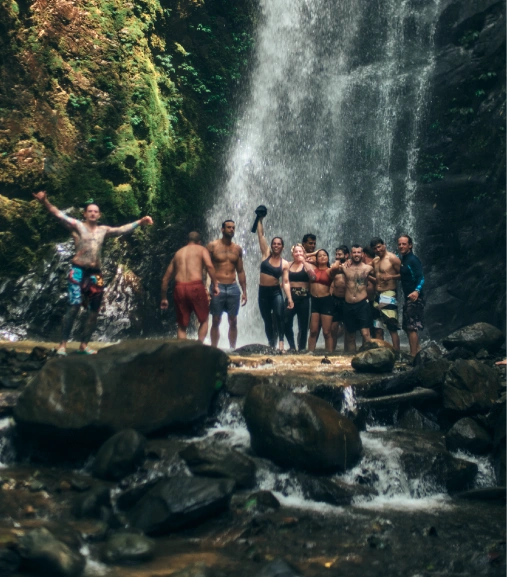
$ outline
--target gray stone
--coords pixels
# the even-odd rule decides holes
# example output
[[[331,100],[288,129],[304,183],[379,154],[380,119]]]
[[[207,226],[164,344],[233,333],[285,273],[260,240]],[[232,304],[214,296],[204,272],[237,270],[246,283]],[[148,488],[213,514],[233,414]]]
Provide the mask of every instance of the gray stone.
[[[323,502],[338,506],[350,505],[355,497],[367,497],[377,495],[376,490],[359,484],[349,484],[337,479],[321,477],[316,477],[299,474],[297,480],[301,486],[305,498],[318,502]]]
[[[443,390],[443,404],[445,408],[464,413],[469,412],[487,412],[493,405],[498,398],[500,389],[500,381],[498,373],[494,369],[474,360],[457,360],[446,374]]]
[[[260,385],[251,390],[245,401],[244,414],[251,437],[252,448],[259,455],[267,458],[284,467],[294,467],[316,473],[343,471],[354,465],[361,455],[362,446],[358,430],[349,419],[341,415],[329,404],[313,395],[305,394],[294,394],[272,385]]]
[[[443,356],[442,352],[440,348],[436,342],[432,341],[419,351],[416,355],[413,362],[414,367],[421,366],[431,361],[435,361],[439,359]]]
[[[450,451],[464,450],[474,454],[487,454],[492,450],[493,446],[491,437],[476,421],[469,417],[465,417],[456,422],[446,434],[446,448]]]
[[[373,373],[388,372],[392,371],[395,363],[395,354],[388,348],[380,347],[359,353],[352,359],[351,364],[354,369],[359,372],[371,372]]]
[[[134,471],[142,463],[146,441],[144,437],[134,430],[128,429],[119,432],[111,437],[101,447],[96,456],[92,466],[92,474],[96,477],[107,480],[119,480]]]
[[[118,564],[142,562],[152,558],[155,550],[155,542],[139,533],[123,532],[110,536],[102,547],[100,555],[103,561],[110,564]]]
[[[439,431],[440,428],[438,424],[432,420],[428,418],[421,412],[414,408],[408,408],[399,419],[397,424],[399,428],[413,430],[418,430]]]
[[[15,410],[15,418],[24,431],[37,438],[50,436],[54,439],[62,439],[62,433],[72,433],[74,440],[87,441],[93,436],[103,439],[116,432],[131,428],[145,434],[164,427],[186,424],[204,416],[208,413],[213,396],[225,381],[228,359],[221,350],[192,341],[133,340],[109,347],[92,356],[70,356],[66,358],[50,360],[22,393]]]
[[[249,373],[236,372],[228,375],[225,387],[227,392],[231,395],[236,396],[243,396],[247,395],[251,388],[259,383],[258,377]]]
[[[479,350],[484,349],[491,352],[496,350],[505,341],[505,337],[499,329],[492,325],[487,323],[479,322],[465,327],[454,332],[447,336],[443,341],[443,345],[449,350],[458,347],[463,347],[475,353],[479,352]]]
[[[187,464],[189,468],[194,475],[224,478],[230,478],[236,481],[238,487],[249,488],[255,484],[256,467],[254,461],[243,454],[223,444],[218,444],[216,441],[212,440],[207,442],[193,443],[180,452],[180,456]]]
[[[139,529],[149,535],[157,535],[167,533],[183,527],[195,524],[226,510],[235,487],[235,481],[228,479],[211,479],[177,476],[157,483],[154,488],[147,492],[140,500],[127,514],[131,526]]]
[[[29,569],[37,575],[70,576],[80,576],[85,566],[85,559],[80,553],[72,551],[67,545],[56,539],[54,535],[45,528],[40,528],[31,531],[19,538],[18,548],[22,559],[23,568]]]

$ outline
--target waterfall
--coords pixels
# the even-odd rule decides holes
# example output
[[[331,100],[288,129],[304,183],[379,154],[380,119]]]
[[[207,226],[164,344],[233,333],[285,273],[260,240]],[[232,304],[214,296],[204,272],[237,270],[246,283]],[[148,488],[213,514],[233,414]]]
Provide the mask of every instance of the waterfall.
[[[230,143],[225,178],[216,196],[218,200],[207,216],[209,237],[219,237],[221,222],[228,217],[236,221],[236,242],[243,247],[249,293],[249,305],[240,314],[239,344],[265,340],[256,303],[260,257],[256,235],[249,233],[255,207],[264,203],[268,208],[265,228],[268,241],[277,234],[285,239],[285,257],[290,258],[289,247],[310,232],[317,234],[317,245],[332,251],[340,244],[365,243],[373,236],[382,236],[392,251],[397,233],[406,228],[414,235],[416,187],[415,172],[418,156],[418,134],[429,93],[429,83],[434,65],[433,42],[439,0],[374,0],[261,0],[262,17],[257,35],[250,89]]]

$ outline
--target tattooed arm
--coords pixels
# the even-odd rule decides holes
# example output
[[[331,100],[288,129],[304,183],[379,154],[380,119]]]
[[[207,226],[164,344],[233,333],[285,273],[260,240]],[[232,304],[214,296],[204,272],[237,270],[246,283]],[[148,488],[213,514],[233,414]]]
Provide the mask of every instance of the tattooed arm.
[[[107,227],[106,237],[117,237],[122,235],[131,233],[139,226],[148,225],[152,225],[154,220],[149,216],[145,216],[145,217],[126,225],[119,227]]]
[[[48,212],[60,221],[67,229],[74,230],[77,228],[78,221],[68,216],[53,205],[49,202],[46,191],[40,191],[37,193],[33,193],[33,197],[48,210]]]

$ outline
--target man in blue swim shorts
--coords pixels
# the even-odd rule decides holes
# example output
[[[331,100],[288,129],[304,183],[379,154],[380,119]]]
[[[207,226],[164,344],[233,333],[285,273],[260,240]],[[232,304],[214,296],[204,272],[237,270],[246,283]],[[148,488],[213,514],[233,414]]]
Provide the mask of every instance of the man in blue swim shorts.
[[[243,252],[240,246],[232,242],[235,231],[235,223],[231,220],[227,220],[222,223],[222,238],[211,242],[207,245],[215,271],[219,289],[219,295],[213,295],[213,288],[210,288],[210,312],[212,316],[212,327],[210,333],[212,346],[217,347],[220,339],[219,329],[223,312],[227,313],[229,325],[228,337],[230,348],[235,350],[237,339],[237,318],[241,302],[242,307],[247,304],[246,277],[243,265]],[[242,296],[236,280],[236,275],[241,288]]]

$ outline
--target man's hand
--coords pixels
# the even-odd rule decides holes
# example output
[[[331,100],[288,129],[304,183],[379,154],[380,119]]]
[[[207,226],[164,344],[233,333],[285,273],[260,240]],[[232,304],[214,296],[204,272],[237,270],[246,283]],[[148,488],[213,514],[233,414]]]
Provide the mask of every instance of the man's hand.
[[[415,302],[419,297],[419,293],[418,291],[414,291],[407,296],[407,297],[410,301]]]
[[[245,306],[247,303],[247,296],[246,292],[243,292],[241,299],[241,306]]]
[[[36,193],[32,193],[33,197],[39,202],[42,204],[47,200],[47,193],[44,191],[40,191]]]
[[[294,307],[294,303],[291,299],[290,301],[288,301],[287,309],[293,309]]]
[[[169,304],[167,299],[162,299],[160,303],[160,307],[163,311],[164,310],[168,309]]]
[[[351,261],[353,260],[349,259],[345,261],[346,262],[342,264],[343,268],[347,268],[351,267],[353,262]]]
[[[149,225],[153,225],[153,221],[151,217],[149,216],[145,216],[139,220],[139,224],[140,226]]]
[[[218,296],[220,294],[220,290],[219,289],[218,284],[217,284],[213,286],[213,294],[214,296]]]

